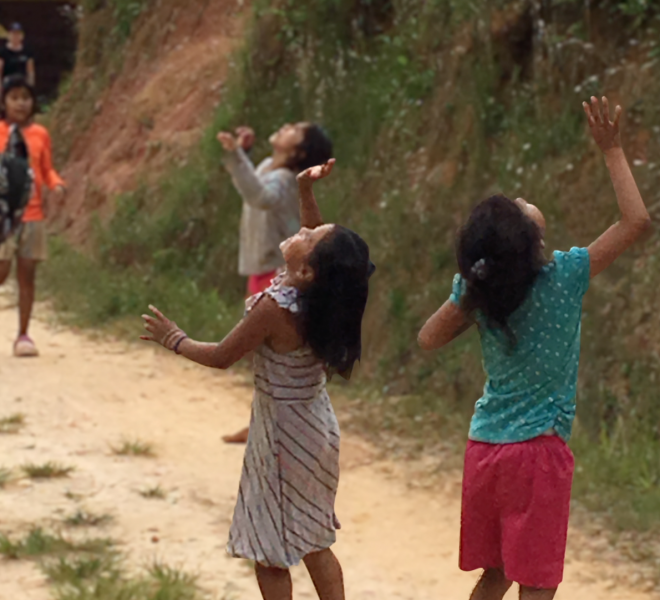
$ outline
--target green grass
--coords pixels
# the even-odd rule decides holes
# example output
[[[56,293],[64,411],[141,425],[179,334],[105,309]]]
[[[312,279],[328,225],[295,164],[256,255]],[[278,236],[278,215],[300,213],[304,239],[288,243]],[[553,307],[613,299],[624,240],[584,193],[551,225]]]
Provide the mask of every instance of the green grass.
[[[201,600],[202,596],[196,582],[196,577],[164,564],[156,562],[136,574],[134,569],[129,569],[124,558],[116,550],[111,540],[96,538],[73,542],[59,535],[49,533],[40,528],[34,528],[21,539],[12,539],[0,533],[0,555],[12,560],[37,560],[52,587],[53,597],[57,600]]]
[[[160,485],[156,485],[151,487],[140,490],[139,493],[142,497],[149,499],[157,499],[162,500],[167,497],[167,493]]]
[[[5,417],[0,418],[0,434],[14,434],[19,432],[21,428],[25,425],[25,416],[20,413],[15,413]]]
[[[201,600],[202,596],[196,582],[196,578],[179,570],[157,562],[138,575],[129,575],[121,562],[115,557],[89,558],[74,558],[66,557],[44,565],[43,570],[54,586],[54,599],[59,600],[80,600],[84,599],[105,600]]]
[[[49,556],[60,556],[72,553],[86,553],[91,554],[106,553],[113,543],[106,539],[90,539],[78,542],[72,542],[59,535],[48,533],[41,528],[35,527],[29,531],[23,539],[13,540],[4,534],[0,534],[0,554],[7,558],[16,560]]]
[[[77,509],[74,513],[68,516],[64,519],[64,523],[68,526],[73,527],[99,527],[110,523],[113,521],[113,517],[108,514],[97,514],[86,511],[82,509]]]
[[[634,435],[619,425],[612,435],[602,434],[599,439],[594,439],[578,429],[571,443],[576,459],[576,470],[573,494],[591,509],[607,514],[617,529],[645,531],[660,529],[660,447],[652,432],[640,430]]]
[[[147,457],[151,458],[155,456],[153,444],[135,439],[133,440],[124,440],[117,446],[111,446],[112,452],[117,455],[124,456],[130,456]]]
[[[27,463],[21,466],[21,470],[29,477],[33,479],[41,479],[64,478],[69,476],[76,468],[72,466],[67,466],[57,462],[50,461],[42,464]]]

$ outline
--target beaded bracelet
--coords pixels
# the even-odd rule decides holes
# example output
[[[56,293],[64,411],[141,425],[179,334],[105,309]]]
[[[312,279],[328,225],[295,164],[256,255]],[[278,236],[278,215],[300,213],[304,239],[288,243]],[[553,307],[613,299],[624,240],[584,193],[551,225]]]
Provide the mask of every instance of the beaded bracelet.
[[[173,348],[173,350],[177,355],[180,354],[179,349],[180,344],[186,339],[188,339],[188,336],[184,334],[175,344]]]

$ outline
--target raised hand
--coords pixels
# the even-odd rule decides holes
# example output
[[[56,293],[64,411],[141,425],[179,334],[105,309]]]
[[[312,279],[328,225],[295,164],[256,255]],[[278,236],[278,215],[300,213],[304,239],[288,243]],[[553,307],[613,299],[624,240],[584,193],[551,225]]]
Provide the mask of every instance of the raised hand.
[[[330,175],[330,174],[336,161],[334,158],[322,165],[312,167],[300,173],[297,177],[298,182],[302,184],[307,183],[311,184],[317,181]]]
[[[583,101],[583,107],[589,123],[592,135],[601,150],[606,152],[614,148],[621,148],[621,141],[619,127],[622,108],[617,105],[615,109],[614,120],[610,120],[610,114],[609,103],[606,97],[602,97],[602,107],[597,98],[592,96],[591,101],[591,105]]]
[[[146,335],[140,336],[140,339],[157,343],[169,350],[174,350],[177,343],[187,336],[174,322],[168,319],[155,307],[150,304],[149,308],[155,316],[155,318],[147,314],[142,315],[144,322],[144,328],[152,335]]]
[[[240,126],[235,131],[237,138],[238,145],[246,152],[250,150],[254,144],[255,140],[255,133],[253,129],[249,127],[245,126]]]
[[[232,152],[236,151],[239,146],[239,142],[230,132],[218,132],[217,139],[223,147],[225,151]]]

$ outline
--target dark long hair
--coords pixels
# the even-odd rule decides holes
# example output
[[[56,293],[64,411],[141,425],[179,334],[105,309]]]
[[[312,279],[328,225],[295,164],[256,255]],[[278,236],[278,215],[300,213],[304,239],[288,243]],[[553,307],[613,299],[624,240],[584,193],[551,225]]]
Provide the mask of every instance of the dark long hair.
[[[368,282],[375,269],[369,258],[369,249],[365,241],[355,233],[341,226],[336,227],[317,244],[310,258],[310,265],[314,271],[314,278],[311,284],[301,292],[301,334],[318,358],[325,362],[328,376],[338,373],[349,380],[355,362],[361,359],[361,334],[362,320],[368,296]]]
[[[502,329],[513,345],[517,340],[507,321],[514,311],[522,304],[546,261],[543,255],[542,232],[536,223],[526,215],[515,202],[501,195],[496,195],[482,202],[473,210],[467,222],[460,232],[457,244],[457,257],[460,273],[467,283],[466,293],[462,299],[462,308],[469,313],[479,310],[486,318],[489,326]]]
[[[26,89],[32,98],[33,102],[32,117],[38,112],[38,109],[36,93],[34,87],[30,85],[25,76],[19,74],[16,74],[5,77],[2,83],[2,100],[0,108],[0,118],[6,118],[6,98],[11,90],[21,88]]]
[[[331,140],[325,131],[321,126],[312,123],[306,127],[303,139],[296,149],[296,153],[290,162],[288,166],[293,170],[301,172],[311,167],[324,164],[332,157],[333,149],[333,145]]]

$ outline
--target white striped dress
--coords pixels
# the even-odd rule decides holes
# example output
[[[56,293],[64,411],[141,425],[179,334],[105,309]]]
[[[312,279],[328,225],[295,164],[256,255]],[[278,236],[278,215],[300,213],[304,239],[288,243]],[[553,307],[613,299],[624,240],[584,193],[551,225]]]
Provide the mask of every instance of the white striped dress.
[[[254,364],[255,389],[249,435],[237,502],[231,527],[227,550],[232,556],[247,558],[266,566],[284,568],[296,565],[308,554],[328,548],[335,542],[338,525],[334,511],[339,472],[339,426],[326,390],[326,377],[322,362],[306,347],[287,354],[278,354],[263,344],[255,353]],[[277,301],[279,306],[294,313],[298,312],[297,289],[281,286],[281,276],[265,293]],[[249,300],[249,310],[263,295],[257,295]]]

